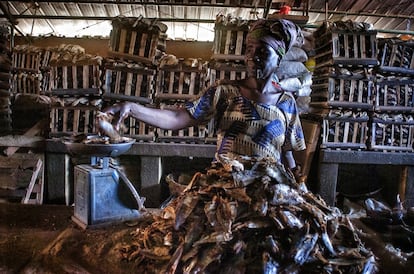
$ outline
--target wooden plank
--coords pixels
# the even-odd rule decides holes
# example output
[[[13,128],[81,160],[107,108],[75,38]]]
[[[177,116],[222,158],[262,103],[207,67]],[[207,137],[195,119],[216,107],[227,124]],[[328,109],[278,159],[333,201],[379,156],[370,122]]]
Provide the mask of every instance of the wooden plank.
[[[43,130],[46,124],[46,120],[42,120],[38,122],[35,125],[23,134],[26,137],[32,137],[36,135]],[[10,147],[9,147],[4,150],[4,154],[7,156],[10,156],[14,154],[20,147],[21,146],[12,146]]]
[[[116,94],[119,94],[120,92],[121,87],[122,71],[118,71],[114,72],[116,73],[116,80],[114,90],[113,92]]]
[[[78,72],[77,67],[78,66],[75,65],[71,66],[72,72],[72,79],[68,79],[72,81],[72,88],[76,89],[77,87],[78,89],[78,79],[77,74]]]
[[[112,57],[119,58],[132,61],[141,62],[145,64],[152,64],[153,62],[153,60],[149,58],[140,56],[123,53],[116,52],[112,51],[108,51],[108,56]]]
[[[231,36],[232,32],[231,30],[227,30],[226,34],[226,38],[224,50],[224,54],[230,54],[229,50],[231,42]]]
[[[119,45],[118,51],[122,53],[124,53],[125,47],[126,38],[127,34],[127,30],[125,29],[121,29],[121,31]]]
[[[5,136],[0,136],[0,146],[3,147],[41,147],[41,146],[44,142],[45,138],[40,136],[35,136],[15,135],[7,135]]]
[[[68,72],[67,74],[68,67],[66,66],[62,66],[62,76],[61,74],[62,80],[62,87],[63,89],[67,89],[68,87]]]
[[[131,40],[130,42],[129,49],[128,53],[130,54],[134,54],[134,50],[136,41],[137,33],[136,31],[132,31],[131,36]]]
[[[183,93],[184,77],[185,76],[183,72],[180,72],[179,75],[178,87],[176,91],[176,93],[181,94]]]
[[[62,119],[63,121],[62,132],[67,132],[68,130],[67,126],[68,124],[68,109],[63,109],[63,119]]]
[[[236,55],[243,55],[242,48],[244,42],[243,37],[244,39],[244,31],[237,31],[237,36],[235,52]]]
[[[124,92],[125,95],[132,95],[131,92],[133,80],[133,76],[134,76],[132,73],[128,72],[126,78],[126,80]]]
[[[140,43],[139,52],[139,56],[144,57],[148,57],[145,55],[145,51],[146,43],[148,38],[148,34],[146,33],[142,33]]]
[[[27,191],[25,196],[23,197],[22,202],[24,204],[31,202],[39,204],[42,204],[43,200],[43,189],[44,188],[40,187],[40,193],[36,193],[36,197],[35,201],[31,201],[31,194],[33,193],[34,187],[41,171],[42,165],[43,163],[41,159],[38,159],[35,170],[34,171],[30,182],[27,188]],[[42,184],[43,186],[43,184],[42,180],[37,184]]]
[[[89,75],[89,66],[87,65],[83,65],[82,68],[82,77],[83,81],[82,84],[82,88],[89,88],[89,80],[91,76],[93,80],[96,77],[92,77],[95,75]],[[96,87],[96,83],[94,83],[95,85]]]
[[[143,93],[142,89],[144,80],[144,75],[140,74],[137,74],[135,75],[136,79],[136,85],[134,94],[132,94],[132,95],[140,97],[144,97],[142,93]],[[148,90],[147,94],[151,94],[150,90],[149,92]]]
[[[194,88],[195,90],[196,79],[197,73],[195,72],[191,72],[190,77],[190,83],[189,90],[188,94],[190,95],[194,95],[195,93]]]
[[[80,127],[79,129],[80,121],[80,109],[74,109],[73,118],[72,132],[77,133],[79,133]],[[85,124],[87,124],[87,121],[85,121]]]

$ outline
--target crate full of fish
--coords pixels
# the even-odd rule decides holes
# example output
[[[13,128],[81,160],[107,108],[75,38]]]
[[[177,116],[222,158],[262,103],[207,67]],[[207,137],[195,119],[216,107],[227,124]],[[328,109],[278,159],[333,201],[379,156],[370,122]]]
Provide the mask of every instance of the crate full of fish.
[[[141,98],[149,99],[152,97],[154,88],[154,83],[156,71],[154,68],[138,63],[122,61],[109,60],[105,62],[104,69],[105,69],[104,92],[104,97],[111,97],[112,99],[123,98],[124,100]]]
[[[311,105],[319,105],[326,108],[333,107],[343,107],[363,109],[372,109],[373,103],[373,94],[374,81],[372,77],[363,74],[355,73],[351,74],[344,74],[316,76],[312,77]]]
[[[363,23],[345,21],[347,22],[339,21],[338,22],[328,23],[325,22],[314,34],[315,39],[316,67],[331,65],[358,66],[376,66],[378,63],[377,56],[378,52],[377,47],[376,31],[372,30],[369,26]]]
[[[43,92],[41,85],[42,85],[42,78],[43,78],[41,73],[28,72],[20,71],[21,72],[14,73],[11,79],[11,92],[15,94],[19,93],[22,94],[42,94]]]
[[[112,29],[110,35],[110,41],[108,54],[112,57],[123,60],[127,60],[149,64],[153,64],[157,53],[157,49],[161,43],[161,37],[167,32],[167,26],[157,20],[152,20],[140,17],[136,18],[121,18],[119,17],[112,21]]]
[[[243,60],[244,58],[246,42],[247,32],[248,34],[249,25],[248,20],[244,20],[236,18],[229,16],[217,16],[214,29],[215,33],[214,38],[212,59],[219,60]]]
[[[326,148],[363,150],[367,148],[368,128],[368,124],[369,118],[367,112],[357,112],[345,110],[331,110],[327,115],[323,117],[322,128],[322,140],[321,147]]]
[[[155,98],[162,100],[179,99],[177,100],[189,99],[193,99],[203,91],[206,87],[207,66],[201,61],[203,60],[187,58],[188,59],[176,59],[167,63],[162,62],[158,68]]]
[[[41,48],[29,45],[17,45],[13,47],[12,56],[12,64],[13,70],[18,70],[29,71],[33,73],[39,73],[40,71],[43,52]]]
[[[213,85],[221,80],[241,80],[247,78],[247,70],[246,66],[242,63],[230,62],[219,62],[211,61],[209,65],[207,80],[208,84]]]
[[[398,114],[380,114],[376,113],[372,120],[370,141],[369,145],[371,150],[405,152],[414,152],[414,119],[412,115]]]
[[[95,121],[96,121],[96,114],[100,107],[89,105],[70,105],[66,106],[55,106],[51,107],[50,118],[50,137],[55,137],[68,136],[80,134],[98,134]]]
[[[142,141],[154,141],[155,139],[155,128],[149,125],[131,117],[127,117],[124,121],[124,122],[120,129],[121,130],[122,136],[124,136],[136,139]]]
[[[102,83],[101,78],[101,73],[102,57],[98,56],[84,55],[82,56],[73,56],[73,58],[66,60],[62,59],[51,62],[49,76],[50,85],[49,83],[50,93],[53,95],[100,95]]]
[[[378,58],[380,62],[379,70],[383,73],[397,74],[408,75],[414,75],[414,41],[404,41],[399,39],[393,38],[384,38],[378,39],[378,43],[379,53]]]
[[[212,132],[213,126],[213,122],[211,121],[206,125],[192,126],[184,129],[176,130],[165,130],[157,128],[157,139],[160,141],[174,142],[181,143],[204,143],[212,138],[214,133]],[[183,107],[184,101],[180,102],[179,100],[174,102],[169,102],[161,103],[160,108],[163,109],[167,109],[179,107]]]
[[[374,99],[375,105],[375,110],[379,112],[385,112],[383,111],[394,112],[414,112],[414,79],[410,78],[401,78],[391,77],[377,80],[376,83],[375,95]]]

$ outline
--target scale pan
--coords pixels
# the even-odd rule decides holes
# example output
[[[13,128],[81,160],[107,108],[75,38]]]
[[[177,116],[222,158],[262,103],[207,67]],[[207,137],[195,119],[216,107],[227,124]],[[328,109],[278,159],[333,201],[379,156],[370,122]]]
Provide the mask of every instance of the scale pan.
[[[69,140],[64,140],[63,143],[66,147],[69,153],[74,156],[86,156],[109,157],[116,157],[123,154],[130,149],[132,145],[136,140],[132,138],[126,137],[121,137],[123,138],[122,142],[116,143],[104,143],[107,137],[103,137],[94,135],[92,136],[87,136],[85,140],[90,140],[94,138],[97,139],[101,138],[103,143],[96,142],[90,143],[86,143],[73,140],[67,141]]]

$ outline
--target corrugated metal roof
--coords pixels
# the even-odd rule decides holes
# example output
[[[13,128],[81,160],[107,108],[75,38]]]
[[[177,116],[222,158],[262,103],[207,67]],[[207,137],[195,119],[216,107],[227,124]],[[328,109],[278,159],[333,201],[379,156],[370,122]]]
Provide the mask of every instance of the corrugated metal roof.
[[[167,34],[169,39],[186,39],[202,41],[213,40],[214,36],[214,20],[218,14],[228,15],[245,20],[265,17],[269,14],[277,13],[282,5],[289,4],[293,6],[291,15],[301,15],[305,14],[309,16],[308,26],[314,27],[319,25],[324,21],[349,20],[374,24],[374,28],[384,33],[405,32],[413,35],[414,27],[410,25],[414,18],[414,0],[357,0],[353,1],[333,0],[272,1],[264,0],[217,0],[213,1],[195,0],[152,0],[147,1],[115,0],[69,1],[25,1],[0,1],[0,20],[4,22],[15,22],[15,28],[17,35],[45,36],[50,35],[71,37],[90,36],[109,36],[112,18],[120,16],[131,17],[157,18],[168,26]]]

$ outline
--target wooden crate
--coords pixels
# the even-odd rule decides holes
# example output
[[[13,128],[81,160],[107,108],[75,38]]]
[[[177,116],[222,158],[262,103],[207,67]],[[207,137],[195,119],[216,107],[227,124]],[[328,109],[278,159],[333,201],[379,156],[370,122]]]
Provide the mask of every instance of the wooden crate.
[[[124,60],[128,60],[150,64],[154,62],[154,59],[161,34],[165,32],[166,28],[159,22],[155,24],[155,20],[153,23],[144,22],[141,18],[118,18],[112,21],[112,29],[110,35],[110,42],[108,56],[115,57]]]
[[[376,86],[374,100],[374,107],[375,111],[407,112],[414,112],[414,79],[408,78],[387,78],[376,81]]]
[[[246,78],[247,76],[247,69],[243,63],[239,63],[231,62],[227,63],[217,62],[211,62],[209,65],[208,74],[208,78],[207,78],[210,85],[214,85],[217,81],[225,79],[228,80],[241,80]]]
[[[368,127],[369,116],[363,113],[354,113],[347,111],[332,110],[323,118],[322,127],[322,140],[321,147],[324,148],[347,149],[367,149]]]
[[[186,100],[193,99],[203,91],[207,86],[206,82],[207,68],[200,62],[195,66],[186,65],[182,60],[176,65],[164,65],[158,69],[156,88],[155,99],[171,99]]]
[[[184,143],[205,143],[207,139],[211,140],[213,136],[212,129],[213,123],[209,123],[206,125],[194,126],[183,129],[177,130],[165,130],[157,128],[157,140],[162,141]],[[179,102],[169,102],[167,103],[162,103],[160,108],[164,109],[168,109],[173,107],[180,107],[185,103]]]
[[[376,31],[352,31],[330,30],[323,33],[317,33],[320,35],[315,35],[315,47],[316,56],[315,54],[316,68],[329,65],[358,66],[374,66],[378,65],[377,55],[378,53],[377,48]]]
[[[13,74],[12,79],[11,89],[12,93],[17,94],[15,93],[28,94],[42,94],[44,93],[41,87],[42,83],[42,76],[40,73],[36,73],[24,72],[20,71],[20,72]]]
[[[91,106],[66,106],[62,107],[52,107],[50,114],[50,137],[54,137],[67,136],[81,134],[97,134],[96,121],[96,113],[99,109],[99,107]]]
[[[414,121],[407,116],[404,120],[401,115],[390,115],[384,116],[384,114],[376,113],[372,120],[369,148],[372,150],[389,151],[414,152]]]
[[[379,53],[378,58],[380,62],[379,70],[383,73],[397,74],[408,75],[414,75],[414,41],[403,41],[398,39],[392,38],[384,38],[382,39],[378,39],[378,43]]]
[[[110,95],[123,95],[122,99],[125,100],[137,98],[141,98],[152,99],[154,91],[154,83],[156,70],[153,68],[133,63],[112,61],[109,61],[104,64],[105,71],[104,97],[118,97]]]
[[[21,201],[22,203],[41,204],[43,203],[44,184],[44,155],[37,153],[14,153],[14,154],[6,157],[4,156],[0,156],[0,195],[11,201]]]
[[[75,63],[69,62],[59,62],[50,67],[50,71],[49,86],[51,95],[86,95],[90,94],[95,95],[100,95],[102,83],[101,80],[101,66],[100,62],[84,62],[80,61]]]
[[[13,70],[22,70],[29,71],[37,73],[40,72],[42,57],[43,50],[39,48],[30,46],[22,45],[24,46],[18,46],[13,49],[12,54],[12,64]]]
[[[248,24],[243,22],[240,24],[227,24],[225,25],[217,23],[215,25],[215,34],[214,39],[212,59],[219,60],[244,60],[244,56],[246,48],[246,39],[248,31]]]
[[[323,107],[339,107],[341,106],[349,108],[368,109],[372,109],[373,105],[373,93],[374,81],[372,77],[367,77],[363,75],[338,75],[332,76],[327,75],[323,76],[313,76],[311,90],[312,88],[311,97],[311,106],[321,105]]]
[[[127,117],[124,122],[124,126],[122,130],[122,136],[130,137],[138,140],[147,141],[154,141],[155,139],[155,128],[147,124],[135,119],[131,117]]]

